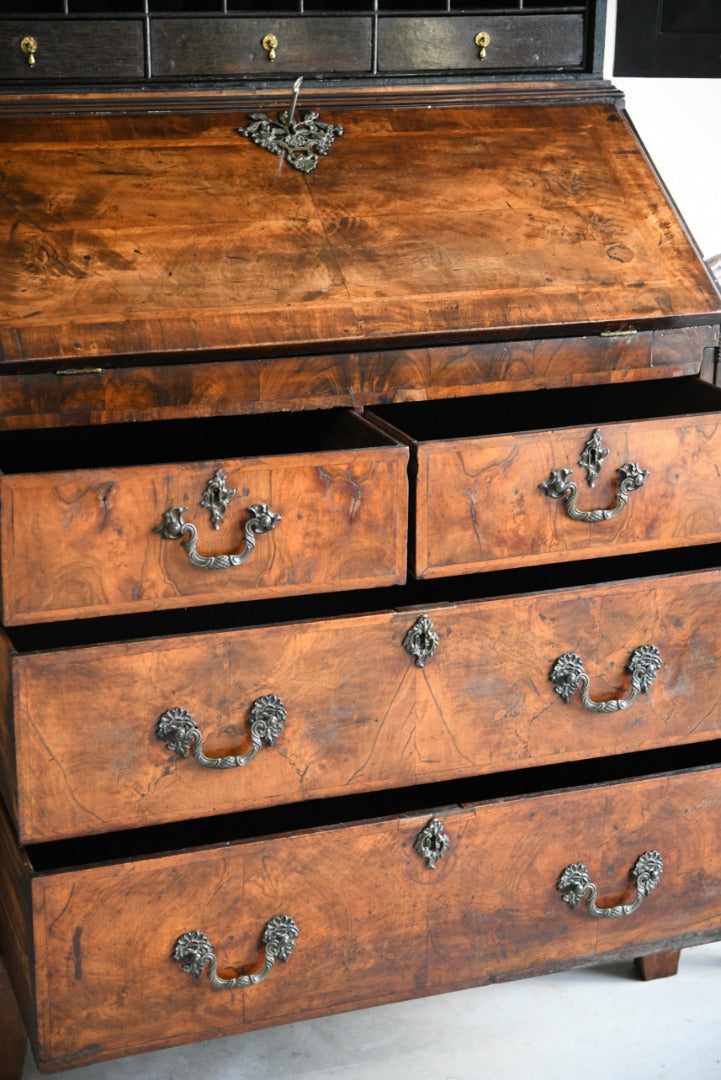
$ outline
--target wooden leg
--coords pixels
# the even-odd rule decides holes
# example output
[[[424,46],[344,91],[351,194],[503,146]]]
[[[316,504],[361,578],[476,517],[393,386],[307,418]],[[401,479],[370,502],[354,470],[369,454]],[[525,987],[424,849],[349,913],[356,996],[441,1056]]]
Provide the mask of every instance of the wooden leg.
[[[635,964],[643,980],[647,981],[672,976],[677,973],[680,955],[680,950],[668,952],[662,952],[636,958]]]
[[[0,1047],[2,1076],[8,1080],[21,1080],[27,1049],[27,1035],[2,957],[0,957]]]

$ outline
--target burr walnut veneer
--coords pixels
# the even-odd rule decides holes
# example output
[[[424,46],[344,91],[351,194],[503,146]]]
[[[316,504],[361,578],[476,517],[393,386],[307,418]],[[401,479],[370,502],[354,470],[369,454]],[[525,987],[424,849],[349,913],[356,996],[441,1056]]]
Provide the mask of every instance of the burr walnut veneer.
[[[229,20],[229,40],[247,52],[243,80],[268,72],[266,81],[177,86],[186,74],[222,79],[221,20],[154,18],[152,6],[105,29],[124,41],[102,84],[55,82],[66,78],[58,50],[91,24],[64,18],[0,20],[0,46],[13,50],[11,81],[0,99],[0,948],[39,1067],[45,1071],[411,996],[590,963],[599,957],[638,957],[645,977],[669,974],[683,945],[721,938],[721,389],[714,385],[721,301],[628,121],[619,95],[597,76],[593,41],[603,4],[503,6],[486,27],[466,13],[401,19],[380,8],[328,22],[299,14],[275,22],[274,80],[308,60],[307,71],[335,71],[336,81],[313,83],[303,106],[344,129],[313,172],[303,173],[237,133],[256,111],[274,113],[286,90],[274,89],[256,20]],[[489,60],[482,80],[418,82],[426,67],[462,73]],[[15,1059],[21,1056],[20,1024],[2,991]]]

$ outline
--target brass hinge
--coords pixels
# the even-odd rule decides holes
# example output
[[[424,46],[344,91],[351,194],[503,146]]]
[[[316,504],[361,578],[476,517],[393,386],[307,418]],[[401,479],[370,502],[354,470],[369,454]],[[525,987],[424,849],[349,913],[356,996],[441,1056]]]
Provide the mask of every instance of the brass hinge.
[[[634,336],[639,332],[635,329],[627,329],[625,330],[617,330],[600,332],[599,336],[606,337],[627,337]]]

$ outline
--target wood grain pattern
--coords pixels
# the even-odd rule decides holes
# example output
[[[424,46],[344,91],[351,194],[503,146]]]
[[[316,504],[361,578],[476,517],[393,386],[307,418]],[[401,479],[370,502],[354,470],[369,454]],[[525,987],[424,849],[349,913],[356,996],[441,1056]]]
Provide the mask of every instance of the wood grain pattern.
[[[671,951],[656,953],[636,958],[635,963],[636,967],[645,982],[677,975],[680,957],[680,950]]]
[[[6,968],[0,954],[0,1030],[2,1034],[0,1041],[3,1057],[3,1075],[6,1080],[22,1080],[27,1047],[27,1036]]]
[[[540,328],[577,332],[631,326],[641,329],[711,322],[718,316],[719,298],[618,109],[605,104],[554,107],[328,110],[327,117],[347,130],[317,171],[305,177],[241,138],[225,115],[54,118],[39,132],[35,121],[15,119],[5,137],[0,188],[5,224],[0,256],[9,269],[0,296],[5,317],[0,334],[0,356],[14,362],[231,349],[240,355],[382,347],[541,336]]]
[[[592,429],[588,427],[422,443],[416,451],[418,465],[415,549],[415,573],[420,577],[433,577],[549,562],[715,542],[721,535],[721,426],[717,412],[704,415],[601,425],[602,439],[610,451],[594,490],[588,490],[576,462]],[[578,510],[606,509],[614,506],[618,480],[615,470],[630,461],[651,472],[643,487],[633,492],[625,509],[613,520],[591,523],[569,519],[562,500],[550,499],[539,487],[557,467],[571,468],[579,485]]]
[[[109,614],[398,583],[406,579],[407,452],[404,447],[385,447],[174,465],[80,470],[1,477],[5,625],[72,617]],[[168,508],[190,506],[186,519],[197,525],[201,555],[229,553],[241,549],[247,506],[265,502],[283,518],[274,531],[258,537],[254,552],[242,566],[212,572],[192,566],[178,541],[165,540],[153,531]],[[208,514],[197,505],[210,478],[219,466],[242,494],[221,532],[212,531]]]
[[[123,422],[348,406],[359,408],[371,404],[664,378],[698,374],[704,356],[718,341],[718,328],[710,326],[640,333],[633,337],[602,337],[568,338],[287,357],[270,357],[260,360],[200,362],[86,371],[60,368],[58,373],[3,375],[0,401],[0,430],[111,422]]]
[[[412,610],[29,654],[13,660],[20,838],[27,843],[293,802],[686,743],[721,737],[721,697],[716,675],[721,659],[715,616],[721,606],[721,570],[428,608],[440,642],[436,655],[420,670],[403,649],[403,638],[421,612]],[[247,751],[247,711],[262,694],[278,694],[287,709],[287,721],[275,747],[262,750],[250,766],[213,772],[167,750],[155,735],[157,720],[168,708],[185,707],[201,730],[208,755]],[[581,654],[595,700],[629,696],[628,657],[637,646],[652,643],[660,650],[663,666],[651,690],[627,710],[603,718],[584,711],[577,696],[564,705],[548,678],[557,657],[570,650]],[[5,762],[5,784],[15,789],[15,765]],[[71,716],[84,717],[82,725],[67,722]]]
[[[124,1053],[460,987],[591,960],[622,949],[655,950],[674,939],[720,931],[721,871],[716,824],[721,806],[721,778],[717,769],[442,810],[441,816],[452,843],[448,854],[432,872],[413,850],[414,839],[431,813],[339,827],[36,877],[33,882],[38,966],[48,980],[40,1000],[39,1060],[48,1063],[84,1063]],[[215,947],[221,969],[256,961],[263,924],[278,912],[292,916],[301,930],[296,950],[286,965],[279,964],[266,981],[246,991],[219,992],[183,973],[170,959],[175,941],[186,929],[203,929]],[[571,911],[555,887],[561,873],[570,863],[585,861],[603,907],[633,898],[629,873],[640,853],[655,848],[662,853],[665,865],[661,883],[631,918],[592,920],[583,906]]]
[[[15,1000],[21,1012],[26,1030],[31,1040],[36,1039],[36,973],[34,969],[33,906],[30,881],[32,870],[25,854],[19,847],[16,835],[8,819],[4,806],[0,801],[0,939],[2,943],[2,956],[0,963],[4,965],[10,980]],[[15,1014],[11,1012],[10,1019],[17,1033]]]

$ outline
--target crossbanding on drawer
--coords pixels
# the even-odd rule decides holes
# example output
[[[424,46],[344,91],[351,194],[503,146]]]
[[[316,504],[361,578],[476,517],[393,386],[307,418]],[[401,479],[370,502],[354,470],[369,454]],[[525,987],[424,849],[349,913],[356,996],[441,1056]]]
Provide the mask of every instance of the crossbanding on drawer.
[[[62,433],[20,433],[2,438],[2,518],[3,619],[7,625],[372,586],[404,581],[406,562],[407,452],[350,412],[336,414],[238,418],[208,425],[194,421],[168,425]],[[99,468],[81,467],[97,460]]]
[[[612,784],[597,777],[589,787],[519,796],[511,780],[498,777],[491,801],[435,808],[399,801],[390,815],[344,825],[331,816],[305,823],[295,832],[234,841],[231,818],[213,846],[125,860],[114,856],[111,841],[103,841],[98,865],[68,869],[53,864],[53,853],[34,848],[20,855],[0,827],[0,845],[8,851],[4,883],[23,908],[35,979],[36,1053],[43,1064],[86,1063],[120,1054],[429,993],[592,961],[597,957],[671,948],[711,938],[721,927],[721,868],[716,825],[721,807],[721,772],[718,767]],[[201,833],[175,828],[157,841],[186,845]],[[574,771],[565,769],[551,777],[562,786]],[[73,851],[60,844],[59,856],[72,858]],[[477,782],[476,796],[484,798],[483,781]]]
[[[539,398],[533,394],[390,406],[372,410],[388,428],[409,441],[417,468],[415,483],[415,529],[411,544],[418,577],[433,577],[714,542],[721,536],[721,392],[695,379],[679,379],[673,383],[557,391],[544,396],[542,414],[538,412]]]
[[[653,559],[678,571],[634,580],[404,609],[193,633],[192,611],[185,616],[183,634],[88,646],[47,648],[35,627],[9,632],[1,670],[12,702],[0,732],[0,781],[23,842],[28,843],[396,787],[504,770],[714,739],[721,736],[721,653],[716,616],[721,604],[721,570],[681,571],[682,559]],[[541,570],[531,575],[541,589],[558,583],[565,575]],[[721,556],[717,547],[706,552],[709,564]],[[625,570],[639,569],[638,560],[623,560]],[[422,585],[415,592],[438,593],[438,587]],[[348,596],[334,600],[333,607],[347,606]],[[55,634],[65,646],[63,626]],[[273,615],[264,604],[260,618]]]

